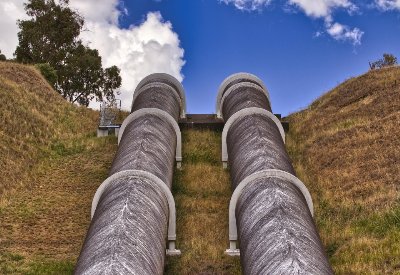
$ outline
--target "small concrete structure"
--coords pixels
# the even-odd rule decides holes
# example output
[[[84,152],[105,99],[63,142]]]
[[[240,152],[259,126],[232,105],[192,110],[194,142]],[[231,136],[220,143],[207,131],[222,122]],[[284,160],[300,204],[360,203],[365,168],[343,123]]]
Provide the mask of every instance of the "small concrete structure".
[[[121,125],[110,125],[108,126],[99,126],[97,130],[97,137],[105,137],[109,135],[109,131],[113,129],[114,129],[114,134],[117,138],[118,137]]]
[[[182,156],[182,149],[181,134],[180,129],[178,124],[173,118],[173,117],[166,112],[162,110],[155,108],[144,108],[136,111],[130,114],[123,122],[119,131],[118,138],[118,144],[119,144],[124,132],[124,131],[128,124],[137,118],[143,116],[150,114],[158,116],[166,121],[172,125],[176,133],[177,143],[176,150],[176,154],[175,158],[177,163],[177,168],[181,168]]]
[[[245,116],[257,114],[260,114],[269,118],[275,123],[278,128],[283,140],[284,143],[285,141],[285,132],[280,121],[275,115],[265,109],[254,107],[250,108],[246,108],[239,111],[232,115],[225,124],[222,135],[222,156],[223,168],[227,168],[228,155],[227,148],[226,140],[228,132],[232,124],[238,119]]]
[[[135,177],[144,178],[148,179],[157,184],[164,193],[167,199],[169,208],[168,235],[167,237],[168,241],[168,248],[165,254],[172,256],[181,254],[181,251],[176,249],[175,243],[176,241],[176,213],[175,202],[172,194],[170,190],[166,184],[161,179],[154,175],[148,172],[139,170],[125,170],[114,174],[107,178],[98,188],[95,194],[92,202],[91,213],[91,218],[93,218],[95,212],[99,201],[105,189],[116,180],[121,178],[130,177]]]

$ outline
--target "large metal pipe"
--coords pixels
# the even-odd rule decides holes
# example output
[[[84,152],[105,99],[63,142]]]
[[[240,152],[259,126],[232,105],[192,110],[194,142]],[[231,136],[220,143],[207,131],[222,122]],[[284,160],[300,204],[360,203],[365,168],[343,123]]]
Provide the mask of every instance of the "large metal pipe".
[[[171,212],[173,200],[169,190],[171,188],[174,166],[177,142],[176,122],[179,116],[181,105],[175,89],[159,81],[159,73],[153,82],[148,81],[147,86],[133,102],[133,112],[127,119],[127,123],[121,133],[119,146],[110,170],[109,177],[99,188],[94,200],[94,214],[75,269],[75,274],[163,274],[166,249],[166,240],[175,238],[169,231],[172,225],[168,220],[176,214]],[[160,105],[160,97],[165,101]],[[141,111],[141,115],[135,114]],[[147,80],[151,79],[150,75]]]
[[[176,90],[169,85],[164,83],[158,82],[153,82],[145,85],[136,91],[136,95],[132,104],[132,112],[142,108],[157,108],[165,111],[171,115],[176,121],[179,119],[180,111],[180,105],[181,101],[179,96]]]
[[[249,82],[240,82],[229,87],[223,95],[221,100],[222,114],[223,119],[226,121],[235,113],[243,109],[252,107],[256,107],[265,109],[271,111],[270,103],[266,93],[259,85]]]
[[[240,82],[233,85],[225,84],[220,86],[229,86],[237,91],[230,91],[229,95],[222,101],[221,109],[223,118],[227,122],[225,132],[232,187],[241,189],[235,206],[235,214],[241,261],[244,274],[333,274],[312,217],[311,209],[312,203],[305,187],[295,176],[295,172],[286,151],[282,134],[276,122],[268,111],[271,111],[270,104],[266,104],[265,98],[261,97],[262,91],[254,86],[250,89],[245,79],[242,78],[243,86]]]

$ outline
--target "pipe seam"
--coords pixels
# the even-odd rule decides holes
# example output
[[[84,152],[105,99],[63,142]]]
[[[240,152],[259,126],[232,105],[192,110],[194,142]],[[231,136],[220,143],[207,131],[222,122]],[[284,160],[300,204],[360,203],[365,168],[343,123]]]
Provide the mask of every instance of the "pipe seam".
[[[229,86],[232,82],[237,81],[243,79],[244,82],[252,82],[259,85],[265,92],[267,96],[269,102],[271,107],[271,102],[269,93],[267,88],[262,80],[253,74],[241,72],[242,73],[236,73],[231,75],[224,79],[224,80],[221,84],[218,90],[216,106],[216,113],[218,118],[221,118],[221,102],[223,95],[226,91],[227,86]]]
[[[314,215],[312,198],[307,188],[302,181],[293,175],[285,171],[274,169],[267,169],[265,170],[259,171],[252,174],[245,178],[235,189],[231,197],[229,208],[229,237],[230,241],[237,241],[238,239],[236,220],[235,214],[237,202],[243,190],[247,187],[255,182],[255,180],[263,178],[270,178],[272,177],[286,180],[293,184],[297,188],[301,191],[306,201],[312,217]]]
[[[175,131],[176,135],[177,143],[176,150],[176,154],[175,158],[178,163],[179,167],[182,160],[182,147],[181,134],[180,129],[178,124],[172,116],[166,112],[162,110],[155,108],[142,108],[130,114],[123,122],[119,131],[118,138],[118,144],[119,144],[122,138],[125,129],[128,125],[130,123],[136,119],[143,116],[150,114],[155,115],[159,117],[167,120],[173,127]]]
[[[245,87],[252,88],[263,94],[266,98],[269,103],[269,98],[267,92],[261,87],[251,82],[239,82],[241,83],[237,83],[228,88],[228,90],[223,94],[220,105],[221,114],[220,112],[221,118],[225,120],[226,118],[223,117],[223,108],[225,100],[229,95],[237,89],[240,88]]]
[[[175,242],[176,238],[176,210],[174,198],[171,191],[166,184],[159,178],[153,174],[149,172],[141,170],[125,170],[116,173],[107,178],[98,188],[96,192],[92,201],[91,214],[91,218],[93,218],[99,201],[101,197],[104,192],[112,183],[118,179],[129,177],[135,177],[142,178],[150,180],[159,186],[167,199],[169,208],[168,234],[167,236],[170,248],[172,244],[169,242]],[[175,247],[175,244],[172,245]]]
[[[278,128],[282,138],[282,139],[285,144],[285,133],[281,123],[278,118],[270,112],[264,109],[256,107],[252,107],[250,108],[246,108],[239,111],[232,115],[225,124],[223,129],[222,138],[222,161],[225,168],[226,165],[228,160],[227,143],[226,141],[228,132],[232,124],[238,119],[242,117],[248,116],[250,115],[259,114],[269,118],[275,123]]]
[[[183,86],[182,85],[177,79],[170,75],[165,73],[154,73],[147,76],[140,81],[135,90],[133,94],[134,94],[144,86],[150,83],[155,83],[160,82],[166,84],[170,86],[176,90],[180,97],[182,108],[180,111],[180,117],[182,118],[186,118],[186,98]],[[133,102],[132,101],[131,109],[131,111],[133,106]],[[165,81],[169,83],[166,83],[161,81]]]

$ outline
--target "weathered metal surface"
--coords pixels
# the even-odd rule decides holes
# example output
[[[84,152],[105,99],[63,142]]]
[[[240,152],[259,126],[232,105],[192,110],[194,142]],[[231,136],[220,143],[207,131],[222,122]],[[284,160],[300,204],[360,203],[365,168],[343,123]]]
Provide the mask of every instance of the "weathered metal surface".
[[[185,119],[186,115],[186,98],[183,86],[182,85],[177,79],[170,75],[165,73],[155,73],[147,76],[143,79],[140,81],[135,90],[134,94],[146,85],[152,83],[152,84],[157,83],[163,83],[168,85],[174,89],[179,95],[181,99],[180,117]],[[134,95],[132,105],[134,102],[135,95]]]
[[[259,112],[251,112],[251,110],[260,108],[270,110],[269,101],[265,101],[259,88],[253,85],[245,84],[246,78],[241,78],[231,85],[231,92],[224,97],[222,109],[224,119],[231,118],[231,123],[225,126],[227,152],[230,169],[231,181],[233,191],[240,185],[241,190],[238,196],[235,214],[239,240],[240,256],[244,274],[333,274],[316,228],[309,208],[312,204],[304,185],[287,177],[252,177],[252,176],[272,169],[295,176],[295,172],[285,148],[282,130],[270,115],[266,116]],[[233,232],[230,240],[231,246],[227,254],[238,255],[235,244],[236,236]],[[241,184],[244,179],[252,179],[245,184]],[[307,202],[304,194],[307,194]],[[246,115],[235,115],[241,113]]]
[[[76,266],[75,274],[163,274],[166,249],[166,239],[171,240],[168,253],[178,255],[179,251],[175,250],[175,234],[174,225],[168,217],[176,214],[171,210],[174,205],[170,192],[165,191],[171,189],[177,144],[177,121],[182,112],[177,95],[167,84],[147,82],[150,76],[140,88],[144,88],[133,104],[133,110],[145,114],[136,117],[130,116],[121,133],[119,146],[111,167],[109,175],[109,181],[101,191],[100,198],[96,199],[94,215]],[[161,79],[171,80],[172,76],[166,77],[161,73]],[[165,184],[166,188],[160,188],[161,184]],[[165,119],[171,115],[172,119]]]
[[[176,133],[174,127],[169,123],[158,116],[149,114],[138,118],[132,121],[125,129],[111,167],[110,171],[110,175],[120,171],[131,169],[136,170],[143,170],[151,173],[155,175],[165,182],[171,188],[174,167],[176,146]]]
[[[163,274],[166,243],[168,212],[168,205],[167,200],[162,191],[150,180],[134,177],[118,179],[106,189],[98,204],[76,267],[75,274]]]
[[[221,103],[223,96],[228,89],[232,86],[239,83],[248,82],[255,84],[261,87],[265,93],[267,97],[269,102],[270,102],[270,97],[267,89],[265,85],[261,79],[254,75],[249,73],[242,73],[244,72],[240,73],[233,74],[227,77],[221,84],[218,90],[216,105],[216,113],[218,118],[222,117],[221,110]]]
[[[258,180],[243,191],[239,199],[236,212],[240,243],[241,259],[244,274],[333,274],[332,270],[326,256],[309,210],[302,194],[292,183],[278,178],[267,178]]]
[[[241,110],[246,108],[255,107],[262,108],[271,111],[270,103],[265,93],[261,87],[257,85],[250,82],[242,82],[236,84],[232,86],[225,92],[221,102],[222,116],[226,122],[232,115]]]
[[[144,108],[157,108],[161,110],[165,111],[173,117],[176,121],[179,119],[180,107],[180,100],[179,96],[175,90],[170,86],[166,84],[157,82],[155,83],[150,83],[142,87],[138,92],[138,96],[133,99],[132,108],[131,112]]]
[[[228,159],[233,189],[245,178],[253,173],[267,169],[276,169],[295,174],[294,169],[291,164],[290,159],[286,151],[282,137],[274,121],[267,117],[257,114],[241,117],[231,125],[227,134],[227,146],[229,158]]]

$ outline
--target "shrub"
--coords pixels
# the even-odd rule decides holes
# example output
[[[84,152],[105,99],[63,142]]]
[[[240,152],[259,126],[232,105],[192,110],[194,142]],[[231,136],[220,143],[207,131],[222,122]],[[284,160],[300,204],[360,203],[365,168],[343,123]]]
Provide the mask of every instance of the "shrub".
[[[0,61],[6,61],[7,60],[5,55],[1,53],[1,49],[0,52]]]
[[[369,65],[371,70],[378,69],[380,69],[386,67],[392,66],[397,64],[397,59],[394,55],[385,53],[383,54],[383,58],[371,63],[370,61]]]
[[[35,67],[40,71],[43,76],[54,89],[56,83],[57,83],[58,78],[56,70],[49,64],[47,63],[43,63],[41,64],[36,64]]]

